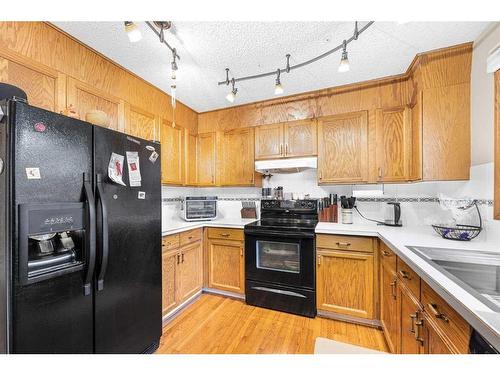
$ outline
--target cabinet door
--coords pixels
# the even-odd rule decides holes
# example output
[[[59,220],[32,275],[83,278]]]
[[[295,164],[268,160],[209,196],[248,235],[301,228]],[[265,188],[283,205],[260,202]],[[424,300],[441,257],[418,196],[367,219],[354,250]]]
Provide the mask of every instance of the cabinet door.
[[[317,256],[317,306],[319,310],[328,311],[341,314],[370,319],[374,319],[374,265],[373,254],[361,253],[345,251],[329,251],[319,250]]]
[[[4,82],[18,87],[24,91],[27,95],[28,101],[31,105],[55,112],[59,112],[65,108],[66,104],[66,76],[59,72],[35,61],[3,48],[0,52],[0,82]]]
[[[424,319],[423,335],[424,337],[424,353],[427,354],[456,354],[446,343],[438,332],[434,327],[431,319]]]
[[[176,279],[177,281],[176,270],[178,258],[178,251],[170,251],[168,252],[163,252],[162,257],[162,311],[164,316],[168,311],[173,309],[177,305],[176,300]]]
[[[383,182],[388,182],[405,181],[409,179],[410,152],[411,146],[410,111],[408,107],[399,107],[392,109],[377,109],[376,114],[376,162],[378,181]]]
[[[186,178],[186,185],[196,185],[197,183],[197,136],[186,131],[186,147],[185,156]]]
[[[67,104],[75,106],[78,113],[81,119],[85,120],[87,113],[93,110],[99,110],[105,112],[108,118],[108,123],[107,128],[124,132],[125,130],[125,106],[124,101],[107,93],[97,89],[85,83],[69,77],[67,87]]]
[[[426,89],[423,94],[423,180],[468,180],[470,176],[471,157],[470,136],[470,83]]]
[[[199,185],[208,186],[214,186],[216,183],[216,163],[217,159],[216,156],[217,152],[216,135],[216,132],[198,134],[197,145],[198,175],[197,181]]]
[[[397,289],[397,280],[396,273],[387,266],[382,264],[380,268],[381,272],[380,274],[381,310],[381,321],[388,346],[392,353],[398,353],[399,334],[400,322],[399,316],[397,308],[398,304],[397,297],[398,296]]]
[[[367,111],[361,111],[353,113],[325,117],[318,119],[318,138],[319,142],[318,163],[318,175],[319,183],[339,183],[366,182],[368,179],[368,138]]]
[[[163,120],[161,132],[161,160],[162,164],[161,168],[162,172],[162,184],[168,184],[181,185],[183,182],[183,129],[177,126],[173,127],[169,121]]]
[[[202,262],[202,245],[199,241],[184,247],[179,250],[180,260],[178,267],[177,290],[177,300],[179,304],[183,302],[202,289],[202,277],[203,273]]]
[[[255,159],[272,159],[279,158],[284,156],[284,128],[283,124],[275,124],[271,125],[266,125],[255,127]]]
[[[243,242],[237,241],[213,240],[209,240],[209,288],[224,290],[240,294],[244,294],[244,247]]]
[[[128,119],[126,129],[126,133],[143,139],[157,141],[158,139],[158,123],[159,121],[157,116],[134,106],[130,106],[128,113]]]
[[[417,94],[415,102],[411,108],[411,149],[410,172],[410,179],[413,181],[417,181],[422,179],[422,118],[423,113],[422,96],[422,92]]]
[[[315,120],[306,120],[302,121],[296,121],[285,123],[284,126],[285,148],[284,153],[286,157],[295,157],[312,156],[317,155],[317,124]]]
[[[400,316],[401,322],[400,347],[400,354],[419,354],[423,350],[422,327],[422,314],[420,306],[414,297],[398,283],[398,294],[399,302],[398,311]]]
[[[223,162],[222,185],[254,185],[254,130],[251,128],[245,128],[228,131],[223,134]]]

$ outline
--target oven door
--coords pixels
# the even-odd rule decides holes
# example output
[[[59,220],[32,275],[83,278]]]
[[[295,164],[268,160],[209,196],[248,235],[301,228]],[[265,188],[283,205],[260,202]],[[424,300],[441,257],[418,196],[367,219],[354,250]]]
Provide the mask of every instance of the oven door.
[[[302,288],[315,288],[315,240],[314,233],[290,233],[263,231],[245,231],[245,271],[246,279],[255,281],[282,284]]]

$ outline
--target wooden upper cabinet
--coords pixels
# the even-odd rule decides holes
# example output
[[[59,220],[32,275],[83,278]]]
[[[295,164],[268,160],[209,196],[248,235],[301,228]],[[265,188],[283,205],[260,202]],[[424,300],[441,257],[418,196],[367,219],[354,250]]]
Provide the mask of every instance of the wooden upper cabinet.
[[[318,177],[319,183],[340,183],[367,182],[368,178],[368,116],[367,111],[360,111],[351,113],[318,118],[318,141],[319,145],[318,160]]]
[[[128,109],[128,115],[126,123],[126,133],[137,137],[152,141],[158,141],[159,135],[159,120],[158,116],[143,110],[137,107],[127,105]]]
[[[415,181],[422,180],[422,167],[423,163],[422,158],[422,131],[423,103],[422,92],[419,92],[414,103],[410,106],[411,112],[411,150],[410,173],[410,180]]]
[[[162,176],[161,180],[163,184],[168,184],[179,185],[183,184],[184,173],[183,172],[183,165],[184,135],[183,128],[177,126],[173,127],[171,122],[163,119],[161,129],[161,160],[162,164],[161,168]]]
[[[303,120],[299,121],[288,122],[284,124],[284,156],[289,157],[295,157],[312,156],[317,155],[317,124],[315,120]]]
[[[125,118],[125,105],[124,101],[107,93],[97,89],[85,83],[70,77],[68,77],[67,86],[67,104],[75,106],[81,119],[85,120],[86,114],[93,110],[99,110],[105,112],[108,117],[109,122],[107,128],[120,131],[125,131],[124,116]]]
[[[284,124],[274,124],[272,125],[263,125],[255,128],[255,160],[264,159],[272,159],[284,157]]]
[[[432,88],[424,91],[423,96],[423,179],[427,181],[432,180],[467,180],[470,176],[471,157],[470,136],[470,83],[449,86]]]
[[[198,171],[197,176],[197,181],[198,185],[207,186],[216,186],[216,174],[217,152],[217,135],[214,131],[209,133],[198,134],[197,141],[197,167]]]
[[[241,128],[224,132],[223,137],[222,153],[223,157],[222,162],[222,185],[254,185],[255,181],[254,164],[254,128]]]
[[[185,151],[186,185],[196,185],[198,176],[197,175],[197,136],[186,131],[185,147]]]
[[[5,49],[0,49],[0,82],[4,82],[18,87],[27,93],[28,101],[31,105],[55,112],[60,112],[65,108],[66,104],[66,76],[59,72],[35,61]]]
[[[376,155],[377,181],[384,182],[390,182],[405,181],[409,179],[410,171],[411,143],[411,115],[409,107],[404,106],[391,109],[376,109]]]

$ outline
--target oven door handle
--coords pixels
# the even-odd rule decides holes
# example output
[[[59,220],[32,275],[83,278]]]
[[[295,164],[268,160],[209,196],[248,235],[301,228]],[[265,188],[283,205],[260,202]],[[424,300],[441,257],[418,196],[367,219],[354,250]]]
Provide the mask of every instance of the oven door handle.
[[[276,231],[258,230],[248,229],[244,229],[244,235],[259,236],[273,237],[290,238],[295,238],[315,239],[315,232],[292,232],[282,231],[284,232]]]

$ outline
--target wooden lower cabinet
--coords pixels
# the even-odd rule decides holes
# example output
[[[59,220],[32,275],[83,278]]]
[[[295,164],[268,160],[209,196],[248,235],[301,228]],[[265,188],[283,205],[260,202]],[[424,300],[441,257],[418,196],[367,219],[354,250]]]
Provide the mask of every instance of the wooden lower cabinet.
[[[423,353],[428,354],[454,354],[455,352],[445,341],[442,336],[436,328],[434,328],[432,320],[426,315],[424,320],[423,333]]]
[[[218,239],[209,237],[208,242],[208,284],[209,288],[222,290],[238,294],[245,294],[245,289],[244,282],[245,278],[244,273],[244,241]]]
[[[381,260],[380,275],[380,297],[381,305],[380,318],[386,340],[391,353],[398,353],[399,349],[400,323],[400,316],[398,313],[398,306],[397,279],[396,272],[383,260]]]
[[[201,235],[192,237],[196,241],[191,243],[172,249],[172,244],[180,244],[179,238],[180,234],[164,237],[163,242],[162,267],[162,308],[163,316],[201,290],[203,281],[203,259]]]
[[[401,283],[398,283],[398,308],[397,312],[400,317],[400,330],[399,353],[404,354],[418,354],[422,352],[423,348],[423,340],[421,334],[421,328],[423,324],[422,315],[422,310],[418,301]]]
[[[374,310],[374,255],[367,253],[351,251],[318,249],[317,254],[317,308],[320,310],[359,318],[372,319],[375,317]]]

